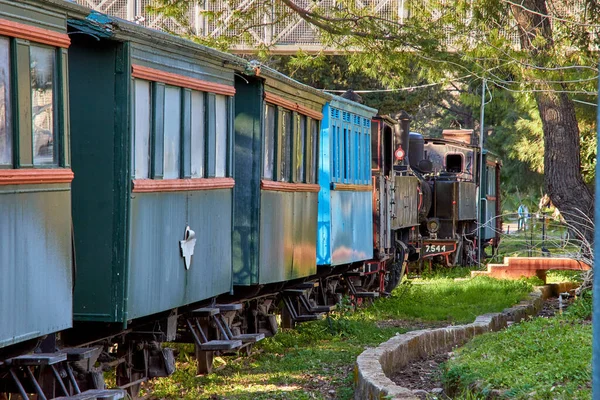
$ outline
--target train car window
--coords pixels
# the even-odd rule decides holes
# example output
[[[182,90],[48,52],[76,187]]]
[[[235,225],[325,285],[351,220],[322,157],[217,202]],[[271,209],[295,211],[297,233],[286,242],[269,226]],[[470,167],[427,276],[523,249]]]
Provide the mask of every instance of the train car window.
[[[446,171],[448,172],[459,173],[463,172],[463,155],[461,154],[447,154],[446,157]]]
[[[338,155],[339,149],[338,151],[339,135],[339,127],[335,126],[335,121],[332,125],[332,137],[331,141],[332,145],[331,158],[332,156],[331,172],[332,180],[336,182],[338,175],[338,163],[339,163],[338,159]]]
[[[227,98],[225,95],[216,95],[216,162],[215,177],[225,177],[227,170],[227,148],[228,126],[227,115],[228,117]]]
[[[45,47],[31,46],[30,51],[31,100],[33,140],[33,161],[34,165],[58,165],[57,148],[54,146],[55,142],[54,93],[55,75],[56,77],[55,64],[56,53],[55,49]]]
[[[133,145],[134,151],[134,173],[133,171],[134,178],[139,179],[149,178],[150,154],[150,137],[151,115],[151,85],[149,81],[136,79],[134,85],[134,101],[135,105],[134,116],[134,141]]]
[[[310,148],[307,150],[311,152],[310,162],[310,166],[308,166],[307,177],[307,183],[317,183],[317,177],[318,147],[318,143],[319,121],[317,120],[311,119]]]
[[[175,179],[180,177],[180,148],[181,126],[181,91],[179,87],[166,86],[165,91],[164,118],[164,168],[163,177],[166,179]]]
[[[192,91],[191,96],[191,178],[200,178],[204,177],[205,147],[205,93],[197,91]]]
[[[10,87],[10,69],[9,46],[9,39],[0,37],[0,165],[12,165],[12,139],[11,116]]]
[[[371,170],[378,170],[381,168],[380,163],[380,151],[381,151],[379,143],[380,134],[379,127],[379,123],[375,121],[372,125],[371,132],[370,140],[371,156]]]
[[[496,173],[495,166],[493,165],[487,165],[487,195],[494,197],[496,196]]]
[[[371,171],[371,121],[365,118],[363,121],[364,128],[364,149],[365,153],[364,162],[364,176],[365,182],[367,185],[370,181]]]
[[[280,144],[279,146],[281,154],[280,159],[280,164],[279,181],[290,182],[290,175],[291,167],[290,169],[291,145],[292,123],[292,114],[288,111],[282,111],[282,123],[280,135]]]
[[[305,156],[306,136],[307,131],[306,128],[306,116],[302,115],[297,115],[297,128],[295,134],[295,143],[294,147],[295,155],[295,164],[296,182],[301,183],[305,182],[305,161],[304,154]]]
[[[273,180],[274,164],[275,136],[276,130],[275,120],[276,110],[275,106],[267,104],[265,108],[265,128],[264,135],[265,133],[264,147],[263,170],[263,178],[270,180]]]
[[[356,162],[353,167],[355,172],[355,183],[360,183],[363,178],[363,167],[362,169],[363,162],[362,139],[362,135],[360,129],[360,125],[355,128],[355,146]]]
[[[349,178],[349,138],[348,129],[344,126],[343,133],[343,146],[341,146],[342,152],[340,156],[341,162],[342,171],[342,175],[344,182],[347,182]]]

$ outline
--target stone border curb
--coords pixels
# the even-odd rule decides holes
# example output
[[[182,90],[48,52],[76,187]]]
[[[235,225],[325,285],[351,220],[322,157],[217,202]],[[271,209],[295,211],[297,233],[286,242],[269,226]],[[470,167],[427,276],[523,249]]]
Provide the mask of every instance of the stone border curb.
[[[415,400],[419,399],[412,390],[398,386],[388,377],[414,360],[426,358],[431,355],[445,351],[449,351],[453,348],[464,344],[476,335],[488,332],[501,330],[507,326],[509,322],[518,322],[531,315],[535,315],[541,310],[544,300],[550,297],[557,289],[549,285],[534,288],[527,298],[518,304],[499,313],[491,313],[480,316],[471,324],[424,330],[412,331],[405,334],[395,336],[376,348],[371,348],[366,350],[358,356],[354,370],[355,400],[369,400],[390,399]]]

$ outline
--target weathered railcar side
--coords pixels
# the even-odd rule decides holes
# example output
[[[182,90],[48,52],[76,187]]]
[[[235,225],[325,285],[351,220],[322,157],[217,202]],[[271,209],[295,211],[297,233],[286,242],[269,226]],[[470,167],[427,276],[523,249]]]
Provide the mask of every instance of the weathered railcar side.
[[[284,282],[308,277],[316,273],[317,204],[319,187],[317,183],[319,124],[322,117],[321,109],[329,96],[292,80],[263,66],[259,76],[249,75],[236,79],[235,158],[235,177],[244,185],[236,185],[235,192],[234,252],[233,283],[239,286],[265,285]]]
[[[373,203],[370,171],[371,155],[371,118],[376,114],[376,110],[336,96],[323,109],[324,118],[322,122],[319,155],[319,183],[320,187],[319,200],[317,262],[318,266],[335,266],[365,261],[373,258]]]
[[[232,172],[234,71],[227,64],[241,62],[238,58],[162,33],[152,31],[102,15],[92,13],[69,22],[73,40],[70,64],[73,166],[76,176],[73,188],[73,210],[76,252],[79,270],[75,291],[74,314],[75,321],[108,322],[126,324],[136,319],[160,313],[206,300],[231,290],[231,242],[233,179]]]
[[[71,183],[73,176],[70,167],[67,74],[69,40],[65,12],[49,4],[38,5],[2,0],[0,4],[0,355],[18,354],[29,346],[16,350],[10,346],[72,327],[72,300],[73,268],[71,248]]]

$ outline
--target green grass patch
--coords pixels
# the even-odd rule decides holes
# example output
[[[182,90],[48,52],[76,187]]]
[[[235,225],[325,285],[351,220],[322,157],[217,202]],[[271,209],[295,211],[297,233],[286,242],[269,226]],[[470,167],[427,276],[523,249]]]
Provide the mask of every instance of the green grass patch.
[[[498,280],[486,277],[477,277],[473,279],[457,280],[446,278],[414,280],[397,288],[389,298],[382,299],[363,311],[361,314],[373,320],[398,319],[418,319],[426,321],[445,321],[456,324],[470,323],[479,315],[487,313],[500,311],[515,304],[524,298],[532,289],[532,285],[527,281],[520,280],[516,281]]]
[[[502,281],[481,277],[470,280],[459,280],[428,277],[414,282],[410,281],[398,287],[389,298],[380,299],[356,312],[349,312],[347,307],[342,307],[340,312],[333,313],[329,319],[300,324],[295,330],[283,330],[273,337],[263,340],[256,346],[254,354],[248,357],[223,357],[216,360],[214,372],[207,376],[195,376],[195,363],[188,352],[193,351],[193,346],[180,346],[181,351],[178,360],[177,371],[172,377],[153,380],[145,392],[155,399],[223,399],[246,400],[279,399],[351,399],[353,395],[353,369],[356,358],[366,347],[378,345],[396,334],[420,327],[422,322],[465,323],[472,322],[477,315],[499,311],[521,300],[532,288],[529,283],[522,281]],[[396,327],[392,324],[377,324],[383,320],[403,320],[402,327]]]
[[[480,383],[484,395],[492,389],[504,390],[504,397],[514,399],[591,399],[590,379],[591,381],[592,327],[587,321],[591,313],[591,294],[579,299],[563,315],[550,318],[537,318],[511,326],[505,330],[476,337],[464,347],[458,350],[454,359],[449,360],[445,365],[444,378],[446,384],[461,391],[466,390],[476,381]]]

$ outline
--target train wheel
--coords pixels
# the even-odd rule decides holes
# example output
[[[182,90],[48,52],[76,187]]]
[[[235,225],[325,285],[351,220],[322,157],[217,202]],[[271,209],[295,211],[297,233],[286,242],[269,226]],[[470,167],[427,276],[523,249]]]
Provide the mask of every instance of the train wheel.
[[[393,262],[390,266],[385,276],[384,281],[384,288],[386,293],[391,293],[398,285],[402,280],[405,274],[406,268],[406,263],[402,262]]]
[[[138,399],[141,387],[141,383],[145,380],[145,373],[144,369],[145,363],[145,351],[142,343],[139,343],[139,347],[143,347],[138,350],[138,344],[134,342],[129,342],[127,346],[125,357],[127,361],[118,365],[116,372],[116,382],[118,386],[126,390],[129,395],[132,399]]]

